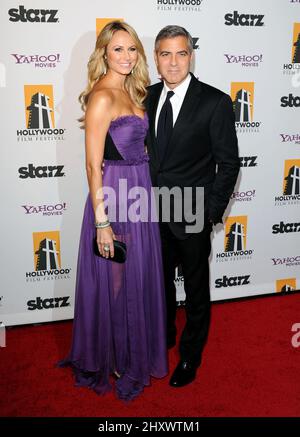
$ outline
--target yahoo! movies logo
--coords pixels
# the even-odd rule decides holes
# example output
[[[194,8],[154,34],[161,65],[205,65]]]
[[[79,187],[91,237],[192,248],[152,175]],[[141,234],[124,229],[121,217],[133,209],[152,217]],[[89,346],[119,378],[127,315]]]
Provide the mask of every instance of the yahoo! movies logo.
[[[291,45],[291,62],[289,63],[285,63],[283,66],[283,73],[286,74],[294,74],[298,71],[300,70],[300,23],[294,23],[292,38]]]
[[[284,164],[284,170],[282,190],[282,195],[275,197],[275,206],[296,205],[300,205],[300,159],[292,159],[290,160],[286,160]]]
[[[247,55],[224,54],[225,59],[227,64],[236,65],[243,67],[258,67],[263,61],[263,54]]]
[[[56,128],[55,123],[53,89],[53,85],[24,85],[25,113],[25,122],[26,128],[24,129],[17,130],[17,135],[18,141],[31,141],[35,140],[45,141],[56,140],[54,141],[64,140],[63,136],[66,130],[61,128]]]
[[[200,7],[203,0],[156,0],[157,10],[160,11],[164,11],[171,12],[169,11],[184,12],[199,12],[201,11]]]
[[[218,253],[216,255],[216,262],[227,261],[247,260],[251,259],[254,250],[249,250],[247,246],[247,216],[233,216],[226,219],[225,229],[224,248],[224,252]]]
[[[26,282],[30,282],[64,279],[69,279],[70,268],[62,268],[61,260],[60,231],[48,231],[44,232],[33,232],[33,245],[34,267],[34,271],[26,272]]]
[[[14,22],[20,22],[27,23],[25,22],[34,23],[55,23],[59,22],[58,15],[57,17],[58,10],[54,9],[26,9],[22,4],[17,8],[12,8],[8,10],[9,17],[9,21]]]
[[[44,216],[62,215],[66,210],[66,204],[64,201],[64,203],[37,205],[36,206],[32,205],[22,205],[23,210],[26,215],[32,215],[32,214],[36,215],[38,214]]]
[[[255,189],[250,189],[252,190],[243,191],[239,191],[233,192],[231,196],[231,200],[242,202],[249,202],[255,199],[256,191]]]
[[[300,144],[300,133],[292,134],[291,134],[284,133],[280,134],[282,144],[283,143],[289,144],[293,143],[296,144]]]
[[[28,65],[33,66],[36,68],[56,68],[59,62],[60,63],[61,62],[60,55],[59,53],[54,54],[42,55],[34,54],[36,55],[30,54],[32,55],[18,54],[15,53],[10,55],[15,59],[15,64],[20,65]]]
[[[293,291],[297,289],[296,282],[296,278],[288,278],[286,279],[280,279],[276,281],[276,292],[288,292]]]
[[[238,133],[248,133],[259,132],[259,128],[262,123],[258,121],[254,121],[254,82],[231,82],[231,97],[233,102],[233,106],[235,115],[236,127]]]
[[[273,264],[271,265],[276,266],[284,266],[288,267],[293,266],[300,266],[300,255],[296,256],[286,256],[282,258],[271,258]]]

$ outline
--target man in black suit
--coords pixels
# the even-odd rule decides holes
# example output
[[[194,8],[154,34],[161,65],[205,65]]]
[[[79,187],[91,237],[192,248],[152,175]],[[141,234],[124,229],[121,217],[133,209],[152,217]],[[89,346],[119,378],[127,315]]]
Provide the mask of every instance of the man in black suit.
[[[176,222],[172,209],[169,223],[160,221],[167,307],[167,320],[168,348],[173,347],[176,343],[176,289],[174,283],[176,266],[179,262],[182,266],[186,298],[186,323],[180,341],[180,360],[170,380],[170,386],[181,387],[193,381],[201,361],[202,352],[208,333],[210,316],[209,265],[208,260],[211,248],[210,236],[213,224],[222,223],[222,217],[234,188],[239,170],[239,163],[234,114],[230,97],[221,91],[197,80],[190,71],[193,54],[193,42],[189,33],[181,26],[167,26],[160,31],[155,42],[155,61],[163,82],[149,87],[146,105],[149,118],[149,130],[147,141],[153,187],[179,188],[192,187],[194,191],[192,196],[193,207],[197,206],[195,191],[197,187],[204,187],[204,225],[202,230],[195,233],[187,232],[186,221]],[[172,208],[176,207],[174,200]]]

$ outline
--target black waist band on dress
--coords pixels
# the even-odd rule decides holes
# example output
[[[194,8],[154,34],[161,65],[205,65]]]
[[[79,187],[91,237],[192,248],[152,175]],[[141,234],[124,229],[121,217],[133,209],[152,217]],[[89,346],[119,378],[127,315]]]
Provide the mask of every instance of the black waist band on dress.
[[[106,167],[106,165],[117,166],[126,166],[139,165],[149,161],[149,156],[146,154],[142,155],[142,156],[130,159],[114,160],[106,159],[104,160],[105,164]]]

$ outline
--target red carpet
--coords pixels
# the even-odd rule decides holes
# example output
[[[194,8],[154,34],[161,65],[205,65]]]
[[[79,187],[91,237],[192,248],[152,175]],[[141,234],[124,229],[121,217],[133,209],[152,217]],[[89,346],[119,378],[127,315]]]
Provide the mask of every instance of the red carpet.
[[[14,327],[7,330],[7,348],[0,348],[0,416],[75,416],[122,417],[126,416],[151,417],[177,417],[278,416],[300,416],[300,348],[294,348],[291,343],[292,333],[291,328],[294,323],[300,323],[300,294],[289,294],[213,305],[210,336],[205,351],[202,365],[193,384],[180,389],[170,388],[167,377],[162,380],[153,380],[151,387],[147,387],[139,398],[128,404],[118,400],[112,392],[102,398],[87,389],[74,387],[70,369],[57,369],[54,364],[66,354],[70,343],[71,322],[62,322],[36,326]],[[171,371],[175,367],[178,357],[176,349],[172,349],[169,355]],[[184,318],[184,310],[180,308],[178,316],[178,328],[182,329]]]

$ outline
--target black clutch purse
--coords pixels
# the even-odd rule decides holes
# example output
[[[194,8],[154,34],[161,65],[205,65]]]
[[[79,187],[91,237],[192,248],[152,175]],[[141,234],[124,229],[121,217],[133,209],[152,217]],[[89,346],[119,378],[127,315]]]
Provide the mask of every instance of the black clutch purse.
[[[109,256],[108,258],[102,256],[99,251],[96,238],[95,237],[93,241],[94,247],[94,252],[96,255],[111,261],[114,261],[120,263],[124,263],[126,260],[126,255],[127,249],[126,244],[120,241],[116,240],[113,241],[114,247],[114,256],[113,258]]]

